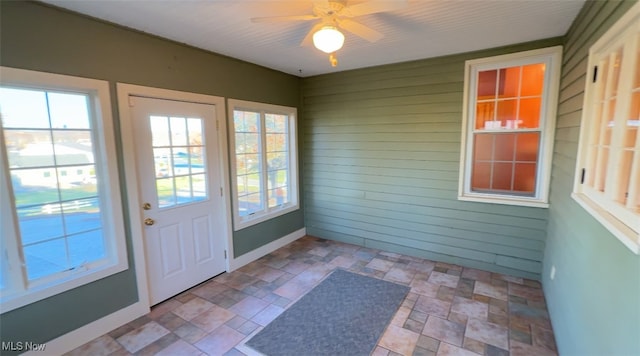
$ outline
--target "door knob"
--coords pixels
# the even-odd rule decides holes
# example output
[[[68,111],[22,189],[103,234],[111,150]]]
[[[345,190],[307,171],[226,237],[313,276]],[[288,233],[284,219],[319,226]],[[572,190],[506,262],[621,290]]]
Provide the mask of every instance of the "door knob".
[[[148,226],[150,226],[154,225],[155,222],[156,221],[150,218],[146,218],[144,221],[144,224]]]
[[[142,207],[145,210],[150,210],[151,208],[151,204],[149,203],[144,203]]]

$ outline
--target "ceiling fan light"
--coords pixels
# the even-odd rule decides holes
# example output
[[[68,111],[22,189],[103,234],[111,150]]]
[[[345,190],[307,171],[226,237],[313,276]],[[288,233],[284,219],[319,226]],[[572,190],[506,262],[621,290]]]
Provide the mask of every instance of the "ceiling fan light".
[[[343,47],[345,36],[333,26],[326,26],[314,33],[313,38],[313,42],[315,47],[320,50],[326,53],[332,53],[338,50]]]

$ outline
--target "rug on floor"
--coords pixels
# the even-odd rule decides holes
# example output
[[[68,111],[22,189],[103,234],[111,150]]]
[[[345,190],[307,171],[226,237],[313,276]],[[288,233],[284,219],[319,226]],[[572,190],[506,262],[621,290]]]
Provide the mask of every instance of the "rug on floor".
[[[369,355],[375,347],[381,335],[403,301],[410,289],[409,287],[337,269],[318,285],[310,291],[253,337],[245,344],[264,354],[272,356],[279,355]]]

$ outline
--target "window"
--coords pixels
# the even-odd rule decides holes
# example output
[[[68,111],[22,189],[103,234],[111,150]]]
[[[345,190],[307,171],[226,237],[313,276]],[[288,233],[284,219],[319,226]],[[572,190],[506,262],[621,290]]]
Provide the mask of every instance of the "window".
[[[205,157],[205,148],[203,140],[203,119],[195,118],[156,116],[151,116],[150,120],[156,180],[156,189],[159,208],[169,208],[204,200],[208,198],[206,186]]]
[[[229,100],[230,129],[232,133],[230,142],[232,162],[232,175],[235,179],[233,200],[234,206],[234,228],[237,230],[286,213],[299,208],[297,186],[298,173],[297,166],[296,119],[297,112],[295,108],[286,107],[235,100]]]
[[[557,103],[562,47],[554,47],[494,57],[466,61],[459,195],[459,200],[541,207],[547,207],[555,117]]]
[[[111,119],[108,83],[102,81],[0,67],[0,110],[2,135],[0,135],[0,195],[11,198],[0,201],[2,220],[1,238],[2,246],[0,297],[3,312],[16,308],[126,269],[127,265],[119,187]],[[83,180],[81,176],[66,173],[92,171],[98,172],[95,180]]]
[[[638,132],[640,125],[640,5],[636,5],[590,48],[588,70],[583,109],[574,192],[573,197],[590,213],[606,227],[622,242],[635,253],[640,253],[640,136]]]

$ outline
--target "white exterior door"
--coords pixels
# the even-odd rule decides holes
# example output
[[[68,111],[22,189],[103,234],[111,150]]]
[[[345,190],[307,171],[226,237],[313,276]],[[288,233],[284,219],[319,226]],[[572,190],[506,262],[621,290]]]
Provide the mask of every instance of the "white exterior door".
[[[221,191],[221,165],[214,105],[130,96],[129,101],[132,115],[138,183],[140,213],[144,222],[144,241],[151,306],[225,271],[225,221],[223,211],[225,207]]]

